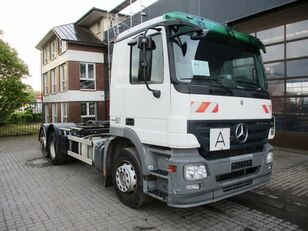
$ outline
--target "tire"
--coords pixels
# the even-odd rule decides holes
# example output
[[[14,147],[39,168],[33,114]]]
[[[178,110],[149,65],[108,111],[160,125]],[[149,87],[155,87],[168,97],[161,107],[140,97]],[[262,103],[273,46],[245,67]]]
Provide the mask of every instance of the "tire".
[[[44,130],[42,129],[40,129],[39,137],[40,147],[42,154],[42,155],[44,158],[48,158],[47,143],[47,141]]]
[[[132,147],[128,148],[123,148],[115,155],[112,168],[112,181],[116,191],[117,196],[123,204],[131,208],[135,209],[141,206],[146,200],[146,196],[143,192],[143,180],[141,166],[136,149]],[[127,184],[127,180],[131,182]]]
[[[60,165],[66,163],[68,159],[68,155],[64,154],[59,152],[59,144],[58,144],[55,132],[54,131],[50,133],[48,137],[48,155],[50,158],[51,162],[55,165]]]

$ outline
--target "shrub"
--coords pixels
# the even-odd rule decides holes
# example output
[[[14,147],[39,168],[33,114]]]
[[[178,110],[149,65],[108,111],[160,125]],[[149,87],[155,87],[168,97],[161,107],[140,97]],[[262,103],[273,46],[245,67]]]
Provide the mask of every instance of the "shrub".
[[[42,118],[42,113],[35,113],[37,114],[33,114],[33,122],[42,122],[43,121]]]
[[[26,113],[22,113],[21,116],[21,122],[32,122],[33,118],[32,114],[31,114],[27,112]]]
[[[10,118],[10,122],[15,124],[20,122],[20,114],[16,113],[12,113],[14,114],[11,114]]]

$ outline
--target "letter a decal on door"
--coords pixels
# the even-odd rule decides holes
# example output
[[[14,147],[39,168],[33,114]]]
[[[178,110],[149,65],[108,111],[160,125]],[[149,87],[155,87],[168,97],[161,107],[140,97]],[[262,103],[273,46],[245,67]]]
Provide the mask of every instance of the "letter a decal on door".
[[[223,136],[221,132],[220,131],[216,142],[215,147],[217,147],[217,144],[222,143],[223,143],[223,146],[226,146]]]

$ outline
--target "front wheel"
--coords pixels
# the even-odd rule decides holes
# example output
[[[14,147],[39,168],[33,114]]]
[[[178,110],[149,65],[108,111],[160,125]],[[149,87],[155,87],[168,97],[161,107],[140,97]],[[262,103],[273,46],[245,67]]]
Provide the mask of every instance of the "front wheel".
[[[136,149],[132,147],[124,148],[119,151],[115,156],[113,164],[112,172],[112,176],[113,184],[115,188],[117,195],[122,203],[131,208],[137,208],[141,206],[145,201],[146,197],[143,191],[143,182],[141,166],[140,161],[138,158]]]

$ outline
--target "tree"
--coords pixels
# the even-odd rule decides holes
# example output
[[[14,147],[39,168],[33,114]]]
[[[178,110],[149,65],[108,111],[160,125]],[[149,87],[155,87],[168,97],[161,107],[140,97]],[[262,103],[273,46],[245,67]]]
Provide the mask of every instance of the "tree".
[[[1,39],[0,40],[0,80],[2,80],[10,77],[13,76],[20,78],[26,75],[28,75],[28,68],[20,58],[19,60],[16,50],[11,48],[8,44]]]
[[[22,103],[29,99],[29,93],[25,90],[27,89],[26,85],[22,83],[21,78],[28,75],[28,68],[20,58],[19,60],[16,50],[10,47],[7,43],[0,39],[0,123],[6,120],[8,116],[22,105]]]
[[[25,101],[30,102],[36,102],[36,100],[37,96],[41,94],[40,91],[37,91],[33,90],[33,89],[30,85],[26,85],[26,90],[25,90],[28,94],[27,100]]]

